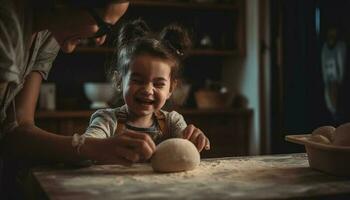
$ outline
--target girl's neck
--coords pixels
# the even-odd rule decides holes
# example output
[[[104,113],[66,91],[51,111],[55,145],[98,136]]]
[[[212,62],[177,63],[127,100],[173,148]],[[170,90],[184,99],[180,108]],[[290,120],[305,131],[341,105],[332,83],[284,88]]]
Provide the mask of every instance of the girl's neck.
[[[129,112],[128,115],[128,124],[133,126],[143,128],[147,128],[152,126],[154,121],[153,115],[139,116],[134,115],[134,114]]]

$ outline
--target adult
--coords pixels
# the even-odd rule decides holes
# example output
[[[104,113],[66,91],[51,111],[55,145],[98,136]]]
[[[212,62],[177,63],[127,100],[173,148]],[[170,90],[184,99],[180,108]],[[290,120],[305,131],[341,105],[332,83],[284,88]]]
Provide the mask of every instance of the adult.
[[[110,29],[125,13],[129,5],[128,1],[101,0],[0,0],[0,137],[1,151],[0,172],[1,184],[11,190],[12,182],[18,180],[10,176],[16,167],[8,164],[24,160],[29,161],[37,160],[42,161],[77,161],[89,159],[100,161],[111,161],[125,165],[129,165],[142,159],[150,158],[155,149],[155,144],[149,136],[141,133],[127,132],[120,137],[109,138],[105,139],[85,138],[59,135],[41,129],[35,125],[34,118],[36,105],[42,80],[47,78],[50,69],[59,49],[67,53],[74,51],[81,39],[94,38],[97,45],[103,44]],[[3,199],[4,191],[0,191],[0,199]],[[74,133],[63,133],[71,136]]]

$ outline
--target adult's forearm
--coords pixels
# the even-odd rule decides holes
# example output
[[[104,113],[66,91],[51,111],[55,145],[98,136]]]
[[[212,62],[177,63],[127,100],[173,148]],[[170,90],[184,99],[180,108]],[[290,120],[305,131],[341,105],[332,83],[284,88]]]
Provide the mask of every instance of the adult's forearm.
[[[77,148],[72,146],[72,137],[59,135],[47,132],[32,125],[22,125],[6,135],[4,143],[5,145],[5,155],[13,157],[40,161],[55,161],[64,162],[85,160],[110,161],[125,165],[129,165],[134,162],[138,162],[142,158],[149,159],[155,150],[155,145],[150,137],[146,134],[134,133],[124,133],[123,137],[113,137],[105,139],[93,138],[86,137],[84,144],[80,147],[80,154],[78,154]]]
[[[4,139],[4,151],[5,155],[18,158],[39,160],[46,161],[70,161],[82,159],[77,153],[71,144],[72,137],[59,135],[45,131],[33,125],[21,125],[12,131],[8,133]]]

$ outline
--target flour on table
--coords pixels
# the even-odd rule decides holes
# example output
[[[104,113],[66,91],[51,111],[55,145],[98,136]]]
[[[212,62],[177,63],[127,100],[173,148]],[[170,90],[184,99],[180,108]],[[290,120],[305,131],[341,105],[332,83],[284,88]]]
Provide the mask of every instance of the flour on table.
[[[107,165],[95,166],[97,171],[103,172],[108,170],[108,173],[105,179],[100,175],[104,173],[97,173],[99,177],[94,177],[94,174],[88,177],[79,177],[73,178],[65,182],[65,185],[72,185],[77,184],[82,185],[86,184],[86,185],[98,183],[104,183],[111,185],[119,186],[130,181],[137,181],[137,182],[150,184],[154,183],[161,184],[184,183],[189,180],[193,183],[201,184],[211,182],[231,182],[237,180],[243,181],[253,180],[259,178],[271,178],[271,176],[275,176],[275,171],[265,169],[276,169],[280,168],[283,170],[283,164],[274,162],[268,162],[268,157],[265,158],[260,160],[256,159],[253,160],[249,159],[217,160],[213,162],[202,161],[197,168],[191,171],[178,172],[174,173],[158,173],[154,172],[149,164],[136,164],[130,167],[127,167],[115,165]],[[300,163],[295,163],[296,166],[300,167]],[[305,167],[309,167],[306,162]],[[115,178],[111,178],[112,175]]]

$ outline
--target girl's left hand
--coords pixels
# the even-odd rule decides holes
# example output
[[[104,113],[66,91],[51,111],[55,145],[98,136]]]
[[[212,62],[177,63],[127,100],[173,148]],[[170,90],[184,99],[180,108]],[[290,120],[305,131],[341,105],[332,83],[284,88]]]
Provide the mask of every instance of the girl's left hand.
[[[203,149],[208,150],[210,149],[210,141],[200,129],[195,127],[194,125],[190,124],[184,129],[183,134],[183,138],[186,139],[190,140],[197,148],[200,153]]]

